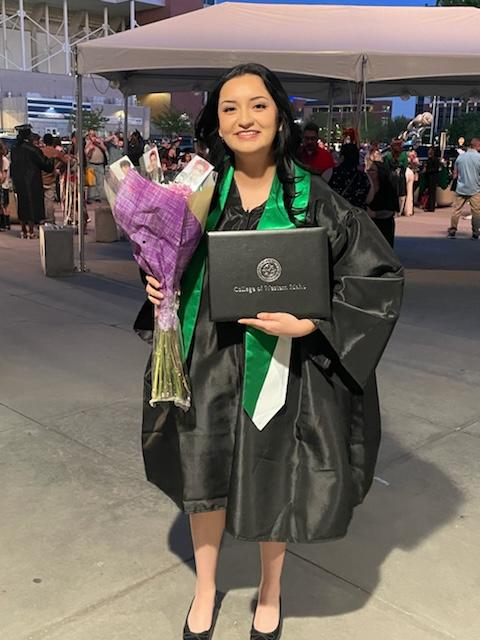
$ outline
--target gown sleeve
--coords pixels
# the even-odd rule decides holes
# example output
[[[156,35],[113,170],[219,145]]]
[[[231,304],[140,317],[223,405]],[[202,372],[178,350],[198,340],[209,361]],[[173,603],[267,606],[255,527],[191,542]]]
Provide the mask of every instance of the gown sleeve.
[[[55,167],[54,158],[48,158],[42,153],[40,149],[35,149],[32,155],[32,159],[34,164],[41,170],[49,173],[53,171]]]
[[[323,369],[334,368],[349,386],[353,385],[359,390],[364,388],[375,369],[386,346],[399,315],[404,285],[403,269],[396,255],[364,211],[354,208],[343,216],[332,244],[332,301],[331,316],[329,320],[320,319],[314,321],[317,328],[312,337],[316,338],[317,349],[310,356]]]

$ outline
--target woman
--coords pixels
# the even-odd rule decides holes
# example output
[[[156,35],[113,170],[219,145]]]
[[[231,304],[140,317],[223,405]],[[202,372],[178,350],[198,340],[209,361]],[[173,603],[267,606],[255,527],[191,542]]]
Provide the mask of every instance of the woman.
[[[10,217],[8,213],[9,197],[9,191],[10,162],[8,158],[8,148],[1,139],[0,142],[0,232],[10,230]]]
[[[139,131],[135,129],[132,133],[128,142],[127,154],[129,158],[135,167],[139,167],[140,162],[140,158],[143,156],[145,143]]]
[[[22,125],[16,128],[18,132],[17,141],[11,152],[11,176],[18,200],[18,216],[22,227],[21,238],[36,239],[35,226],[45,219],[44,195],[41,171],[51,173],[54,169],[54,160],[46,158],[41,149],[33,144],[33,136],[30,125]]]
[[[394,138],[391,142],[390,149],[384,156],[383,160],[386,169],[390,175],[390,180],[394,186],[398,197],[398,204],[395,213],[399,215],[403,214],[407,193],[406,171],[408,166],[408,159],[407,154],[403,149],[403,140]]]
[[[185,276],[180,310],[184,329],[193,328],[193,341],[187,358],[192,388],[192,409],[185,413],[168,404],[150,408],[150,370],[146,371],[143,438],[147,477],[189,514],[197,574],[195,594],[184,628],[184,638],[202,640],[211,638],[218,609],[215,581],[220,544],[225,527],[237,539],[260,542],[262,575],[251,634],[253,640],[279,639],[282,628],[280,582],[287,542],[313,542],[345,535],[354,505],[361,503],[372,481],[380,430],[374,370],[397,318],[403,283],[401,266],[366,214],[350,208],[325,182],[294,163],[295,131],[289,100],[277,77],[262,65],[246,64],[231,69],[214,88],[197,122],[196,136],[208,146],[220,172],[211,216],[220,214],[217,231],[256,229],[264,213],[280,217],[284,225],[323,226],[328,230],[332,260],[333,284],[333,319],[311,320],[283,313],[261,314],[235,322],[215,324],[209,320],[208,269],[201,254],[196,254]],[[293,342],[287,392],[272,420],[260,431],[244,407],[243,389],[249,388],[253,378],[244,379],[245,333],[261,341],[264,334]],[[148,275],[148,300],[135,324],[138,332],[146,338],[153,324],[151,303],[162,304],[161,284]],[[187,284],[193,279],[198,283],[193,293]]]
[[[341,152],[341,164],[333,170],[332,176],[329,182],[331,188],[343,197],[353,206],[366,210],[368,204],[372,199],[374,195],[374,186],[367,174],[359,169],[360,153],[356,144],[350,143],[342,145]]]
[[[395,236],[395,214],[399,209],[399,200],[396,182],[392,183],[390,170],[385,166],[382,155],[378,148],[374,147],[371,151],[369,157],[367,173],[374,186],[374,190],[375,194],[368,207],[368,213],[379,230],[393,249]]]
[[[415,184],[418,180],[419,162],[416,151],[412,150],[407,154],[408,160],[408,166],[405,173],[406,181],[406,187],[407,191],[405,205],[403,211],[403,215],[408,216],[414,215],[414,200]]]
[[[428,199],[426,204],[425,211],[434,213],[436,204],[436,192],[439,180],[440,171],[441,165],[437,149],[431,146],[428,150],[428,158],[426,162],[425,168],[426,186],[428,194]]]
[[[186,152],[180,159],[178,163],[178,171],[182,171],[191,161],[192,159],[192,155],[190,152]]]

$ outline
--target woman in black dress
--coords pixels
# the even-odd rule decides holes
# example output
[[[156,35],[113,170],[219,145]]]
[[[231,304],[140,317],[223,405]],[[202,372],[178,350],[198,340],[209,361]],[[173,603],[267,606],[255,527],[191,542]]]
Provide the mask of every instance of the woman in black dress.
[[[33,134],[30,125],[21,125],[16,128],[18,132],[16,143],[12,149],[11,156],[11,175],[14,189],[17,195],[18,203],[18,217],[22,226],[21,237],[32,239],[37,238],[34,227],[45,220],[44,192],[42,178],[42,171],[49,173],[54,171],[54,160],[46,157],[38,147],[33,144]]]
[[[329,181],[330,187],[339,194],[353,206],[359,208],[366,210],[369,202],[373,199],[374,193],[374,188],[372,183],[369,178],[367,173],[359,169],[360,153],[356,144],[350,143],[342,145],[340,154],[341,158],[341,163],[333,169],[332,177]]]
[[[220,213],[216,231],[263,228],[262,217],[273,212],[288,226],[321,226],[327,229],[330,245],[332,281],[332,317],[313,321],[282,313],[263,314],[234,323],[214,323],[209,320],[208,275],[198,276],[204,265],[195,255],[182,284],[181,316],[185,335],[189,334],[188,365],[192,388],[192,409],[186,413],[168,404],[151,408],[148,402],[151,389],[149,366],[146,371],[143,434],[144,459],[148,478],[189,514],[196,562],[197,585],[184,630],[184,639],[210,639],[217,613],[215,578],[221,539],[225,528],[237,539],[260,542],[262,574],[251,639],[278,639],[281,632],[280,581],[287,542],[315,542],[345,535],[355,505],[362,501],[372,481],[380,435],[380,425],[375,370],[398,316],[404,275],[394,254],[365,212],[353,208],[324,182],[295,163],[295,128],[288,97],[276,76],[258,64],[236,66],[218,82],[197,122],[197,137],[213,152],[222,149],[217,192],[210,216]],[[272,410],[277,387],[265,398],[266,378],[257,401],[271,401],[268,419],[247,407],[246,397],[252,375],[246,346],[253,335],[275,342],[274,365],[278,347],[288,348],[286,394]],[[148,276],[148,300],[137,319],[136,330],[147,339],[153,325],[152,304],[162,304],[161,283]],[[192,277],[197,280],[198,304],[192,316]]]

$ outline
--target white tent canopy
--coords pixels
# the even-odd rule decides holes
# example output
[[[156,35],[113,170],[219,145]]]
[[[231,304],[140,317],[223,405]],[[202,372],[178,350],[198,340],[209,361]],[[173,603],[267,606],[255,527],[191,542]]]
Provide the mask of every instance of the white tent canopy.
[[[124,93],[130,94],[178,90],[209,90],[222,71],[240,63],[251,62],[262,63],[279,74],[290,94],[307,97],[325,97],[331,87],[338,97],[347,95],[351,84],[368,82],[368,96],[403,95],[480,95],[480,10],[466,7],[378,7],[323,5],[296,5],[225,3],[81,44],[78,48],[78,70],[81,75],[96,73],[117,82]]]
[[[116,82],[125,95],[167,91],[210,90],[222,71],[241,63],[252,62],[261,63],[278,73],[289,95],[329,98],[329,102],[355,96],[357,103],[368,85],[368,96],[417,95],[480,96],[480,9],[461,7],[435,8],[378,7],[225,3],[78,45],[77,53],[77,118],[81,123],[82,87],[81,76],[89,74],[98,74]],[[85,243],[83,231],[83,216],[79,218],[79,269],[85,270]],[[78,157],[80,186],[78,193],[78,211],[83,207],[83,155],[79,149]]]

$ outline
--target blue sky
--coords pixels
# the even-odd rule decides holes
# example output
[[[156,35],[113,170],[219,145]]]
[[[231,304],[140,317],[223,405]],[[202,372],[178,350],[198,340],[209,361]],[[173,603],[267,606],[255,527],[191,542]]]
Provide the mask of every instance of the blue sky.
[[[339,4],[343,5],[378,6],[402,6],[407,7],[412,6],[432,6],[436,4],[434,0],[234,0],[242,2],[278,4]],[[393,98],[393,117],[404,115],[408,117],[413,117],[415,108],[415,100],[403,101],[398,98]],[[217,0],[217,3],[220,3],[229,0]]]

